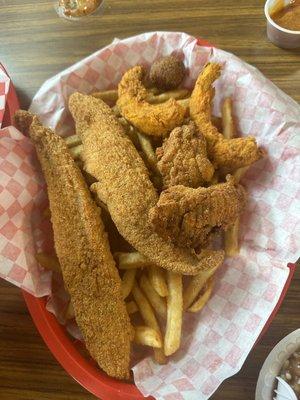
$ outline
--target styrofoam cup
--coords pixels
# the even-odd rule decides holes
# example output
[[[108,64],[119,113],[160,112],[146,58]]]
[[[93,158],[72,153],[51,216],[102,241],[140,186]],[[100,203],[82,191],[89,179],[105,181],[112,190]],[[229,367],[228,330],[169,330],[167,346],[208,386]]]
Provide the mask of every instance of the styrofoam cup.
[[[270,41],[279,47],[289,49],[293,49],[300,48],[300,31],[295,31],[286,29],[275,23],[270,16],[270,12],[275,4],[279,0],[267,0],[265,4],[265,14],[267,21],[267,35]],[[285,5],[290,4],[290,0],[284,0]]]
[[[274,389],[276,389],[277,384],[276,379],[280,374],[282,367],[284,363],[300,346],[300,329],[298,329],[291,333],[281,340],[273,349],[270,353],[265,361],[259,374],[257,385],[256,389],[255,400],[266,400],[271,399],[275,396]],[[276,399],[287,400],[283,397],[278,397],[278,393]],[[297,397],[291,397],[291,400],[297,399]],[[279,392],[279,388],[277,388],[277,392]],[[283,392],[283,396],[287,397]],[[292,392],[294,392],[291,387]]]

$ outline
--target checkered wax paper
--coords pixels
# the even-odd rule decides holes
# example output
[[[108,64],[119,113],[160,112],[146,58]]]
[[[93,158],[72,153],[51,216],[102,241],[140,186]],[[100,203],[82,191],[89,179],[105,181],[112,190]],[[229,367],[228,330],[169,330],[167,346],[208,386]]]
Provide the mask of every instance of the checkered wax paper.
[[[2,68],[0,64],[0,127],[1,129],[2,122],[4,115],[6,100],[9,89],[9,86],[10,80],[3,68]]]
[[[74,126],[68,111],[67,102],[71,93],[78,91],[85,93],[116,87],[123,73],[130,67],[138,63],[149,65],[159,57],[174,53],[183,54],[189,73],[184,85],[191,87],[204,64],[209,60],[223,63],[223,72],[215,87],[214,113],[220,116],[220,105],[225,96],[232,96],[235,116],[239,135],[255,135],[260,146],[266,148],[267,156],[250,168],[243,181],[249,194],[249,200],[242,221],[241,240],[242,246],[240,256],[228,260],[218,273],[212,298],[200,314],[185,314],[181,349],[163,366],[154,364],[148,356],[133,367],[136,385],[145,396],[151,395],[160,400],[207,400],[223,381],[239,370],[278,301],[288,275],[287,263],[297,261],[299,248],[300,174],[299,161],[300,109],[298,104],[276,87],[256,69],[232,55],[221,50],[200,46],[195,38],[182,33],[168,32],[154,32],[122,40],[116,40],[111,44],[45,82],[34,98],[30,110],[36,113],[46,125],[56,129],[62,135],[68,135],[74,132]],[[2,131],[1,150],[1,187],[0,252],[1,256],[0,271],[2,276],[40,296],[51,290],[49,280],[35,264],[33,256],[35,249],[46,245],[42,213],[45,201],[44,188],[31,146],[27,139],[13,129]],[[53,285],[53,295],[48,306],[62,320],[60,312],[66,303],[66,295],[56,276]],[[79,334],[74,328],[69,326],[69,331]]]

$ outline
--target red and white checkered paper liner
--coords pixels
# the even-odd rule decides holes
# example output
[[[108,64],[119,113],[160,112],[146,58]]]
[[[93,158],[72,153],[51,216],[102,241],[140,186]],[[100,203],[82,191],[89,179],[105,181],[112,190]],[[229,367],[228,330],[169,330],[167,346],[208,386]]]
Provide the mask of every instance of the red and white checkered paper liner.
[[[198,46],[195,38],[182,33],[168,32],[145,33],[125,40],[118,40],[47,81],[33,99],[31,110],[39,115],[42,121],[62,135],[67,135],[75,131],[67,106],[68,97],[75,91],[87,92],[116,87],[124,71],[138,63],[148,65],[160,56],[178,52],[184,54],[185,63],[191,73],[184,84],[191,87],[200,70],[208,60],[221,62],[224,66],[222,75],[216,84],[215,108],[214,113],[220,116],[220,103],[225,96],[232,95],[239,134],[256,136],[259,144],[267,149],[268,156],[251,167],[243,181],[250,196],[242,221],[242,248],[239,257],[228,260],[219,273],[213,296],[200,314],[185,314],[181,348],[164,367],[154,364],[150,358],[145,358],[134,366],[135,383],[145,396],[151,395],[160,400],[207,400],[223,381],[239,370],[278,301],[288,275],[286,264],[297,260],[299,244],[300,176],[299,159],[300,109],[298,104],[276,87],[257,70],[236,57],[221,50]],[[0,271],[2,277],[39,296],[51,293],[49,273],[43,271],[35,264],[34,255],[36,249],[50,247],[47,221],[42,216],[42,211],[46,205],[44,186],[31,145],[27,139],[13,128],[1,130],[0,155],[1,181],[0,252],[1,256]],[[54,293],[48,306],[62,321],[61,312],[66,300],[66,295],[59,280],[54,276],[53,283]],[[78,335],[74,326],[69,326],[70,331]]]
[[[0,128],[1,128],[4,115],[6,101],[9,88],[10,79],[0,65]]]

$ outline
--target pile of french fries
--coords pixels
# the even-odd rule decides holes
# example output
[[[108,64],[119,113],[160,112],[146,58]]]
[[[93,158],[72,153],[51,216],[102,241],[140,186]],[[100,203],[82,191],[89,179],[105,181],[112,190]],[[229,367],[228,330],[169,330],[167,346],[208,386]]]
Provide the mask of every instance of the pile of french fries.
[[[139,344],[153,347],[155,361],[161,364],[166,363],[166,357],[176,352],[180,346],[183,312],[186,311],[195,313],[201,311],[211,296],[214,283],[214,274],[220,265],[193,277],[185,277],[188,281],[183,289],[183,276],[169,271],[165,271],[154,265],[139,252],[116,252],[114,256],[122,281],[122,294],[129,316],[139,312],[145,326],[134,326],[134,341]],[[159,188],[161,180],[157,166],[155,149],[159,144],[149,137],[140,132],[125,119],[121,117],[116,105],[118,97],[117,90],[110,90],[92,94],[109,104],[148,167],[153,184]],[[224,135],[228,139],[235,137],[235,127],[232,112],[232,102],[230,98],[226,98],[222,107],[222,118],[213,117],[213,122]],[[163,103],[172,97],[188,107],[190,91],[183,89],[179,89],[162,93],[158,89],[154,88],[149,90],[148,101],[153,104]],[[226,255],[233,256],[239,253],[238,233],[239,229],[239,220],[236,220],[233,226],[224,233],[224,243]],[[38,252],[36,259],[42,267],[57,273],[61,272],[58,257]],[[80,136],[74,135],[65,139],[72,156],[81,168],[83,164],[81,157],[82,151]],[[65,311],[65,319],[74,319],[74,311],[70,301]],[[234,173],[236,181],[239,182],[247,168],[242,168]],[[217,184],[219,179],[216,173],[210,185]],[[49,209],[44,215],[49,217]],[[103,204],[98,205],[105,208]]]

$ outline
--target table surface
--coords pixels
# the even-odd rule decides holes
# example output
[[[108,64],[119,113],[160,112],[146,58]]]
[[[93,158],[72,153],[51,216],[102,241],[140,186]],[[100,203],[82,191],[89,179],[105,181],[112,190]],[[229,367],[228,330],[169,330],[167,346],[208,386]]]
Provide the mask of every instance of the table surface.
[[[240,2],[233,0],[148,0],[141,1],[125,0],[106,0],[104,15],[89,18],[79,23],[72,23],[58,18],[53,7],[54,1],[0,0],[0,25],[1,39],[0,62],[6,66],[16,86],[23,109],[28,106],[33,95],[42,83],[49,77],[105,45],[109,44],[114,37],[121,38],[147,31],[166,30],[184,31],[190,34],[207,39],[218,47],[231,52],[257,67],[278,86],[299,102],[300,98],[300,81],[299,52],[279,49],[269,43],[266,37],[263,9],[264,0],[251,0]],[[34,327],[19,290],[1,279],[0,284],[0,399],[13,400],[95,399],[64,372],[48,350]],[[259,344],[253,349],[240,372],[222,384],[212,399],[217,400],[254,399],[255,387],[259,371],[265,358],[275,344],[287,334],[300,327],[299,309],[300,301],[300,274],[298,269],[282,306],[271,326]]]

